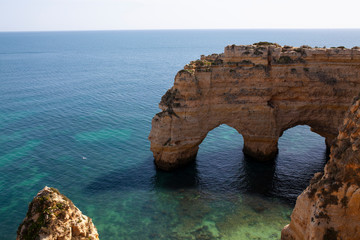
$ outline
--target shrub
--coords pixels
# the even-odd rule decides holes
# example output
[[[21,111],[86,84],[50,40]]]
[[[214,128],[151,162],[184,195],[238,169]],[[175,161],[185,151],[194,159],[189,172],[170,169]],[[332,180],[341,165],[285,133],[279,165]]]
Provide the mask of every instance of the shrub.
[[[312,47],[308,45],[303,45],[299,47],[302,48],[312,49]]]
[[[288,56],[281,56],[277,61],[277,63],[282,64],[289,64],[294,63],[294,60],[292,59]]]
[[[217,59],[211,64],[215,65],[219,65],[223,64],[223,60],[221,59]]]
[[[257,55],[262,55],[263,53],[264,52],[257,50],[259,49],[255,49],[254,54]]]
[[[274,43],[263,41],[259,41],[261,42],[255,43],[252,45],[261,46],[265,46],[274,45],[280,47],[280,45],[276,43]]]
[[[248,60],[243,60],[239,63],[242,64],[253,64],[252,61]]]

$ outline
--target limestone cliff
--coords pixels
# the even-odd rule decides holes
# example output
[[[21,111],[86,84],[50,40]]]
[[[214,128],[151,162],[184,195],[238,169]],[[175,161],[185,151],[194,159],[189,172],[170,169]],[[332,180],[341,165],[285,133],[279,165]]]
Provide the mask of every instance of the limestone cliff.
[[[317,173],[312,180],[310,185],[298,198],[292,214],[290,224],[285,227],[282,232],[282,240],[306,240],[315,239],[334,240],[338,239],[347,240],[355,240],[360,239],[360,100],[357,100],[351,107],[343,123],[336,141],[331,149],[330,160],[326,165],[323,173]]]
[[[184,67],[175,77],[174,86],[163,96],[159,105],[162,111],[154,116],[149,138],[156,165],[161,169],[170,170],[185,164],[195,159],[199,146],[206,136],[208,132],[222,124],[226,124],[236,129],[244,138],[244,153],[260,160],[267,160],[272,158],[278,153],[277,142],[284,131],[297,125],[309,125],[313,131],[325,137],[328,147],[336,137],[345,112],[360,89],[360,49],[356,47],[349,49],[342,47],[326,49],[320,48],[280,46],[276,44],[264,43],[258,43],[253,45],[239,46],[227,46],[224,53],[207,56],[201,56],[200,60],[194,61]]]
[[[54,188],[44,187],[36,196],[30,204],[27,214],[21,225],[19,227],[17,233],[17,240],[39,240],[37,239],[46,240],[58,239],[69,240],[94,240],[99,239],[97,231],[90,218],[82,214],[80,210],[66,197],[64,195],[60,194],[58,190]]]

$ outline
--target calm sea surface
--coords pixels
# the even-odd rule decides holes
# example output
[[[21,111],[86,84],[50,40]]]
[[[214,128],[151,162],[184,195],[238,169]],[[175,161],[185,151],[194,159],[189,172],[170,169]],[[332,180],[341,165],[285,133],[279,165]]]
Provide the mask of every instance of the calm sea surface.
[[[199,30],[185,31],[121,31],[85,32],[0,33],[0,239],[15,239],[17,227],[25,216],[28,204],[40,189],[46,186],[56,187],[67,196],[87,215],[92,217],[102,239],[279,239],[281,228],[287,224],[297,196],[304,190],[313,174],[322,169],[326,161],[326,151],[323,137],[311,132],[308,126],[300,126],[287,130],[279,141],[279,155],[273,163],[258,163],[244,157],[242,152],[243,138],[235,130],[225,125],[211,131],[201,145],[196,162],[187,168],[171,173],[155,170],[149,142],[147,138],[151,128],[151,120],[155,113],[159,112],[158,105],[162,95],[172,86],[175,74],[188,62],[199,58],[201,54],[221,53],[227,44],[249,44],[260,41],[272,41],[283,45],[340,46],[352,47],[360,44],[360,30]]]

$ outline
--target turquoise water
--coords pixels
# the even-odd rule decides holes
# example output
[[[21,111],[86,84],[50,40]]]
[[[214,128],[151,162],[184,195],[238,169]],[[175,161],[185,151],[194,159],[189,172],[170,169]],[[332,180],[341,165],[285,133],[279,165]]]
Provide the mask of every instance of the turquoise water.
[[[186,64],[203,54],[220,53],[227,44],[247,44],[266,40],[288,45],[341,46],[351,47],[359,44],[360,30],[258,30],[198,31],[185,31],[44,32],[40,33],[0,33],[0,239],[15,239],[17,227],[25,216],[28,204],[40,189],[46,185],[57,188],[71,199],[87,215],[92,217],[102,239],[279,239],[280,231],[288,222],[296,198],[307,185],[313,173],[321,170],[326,162],[326,150],[323,138],[313,132],[306,126],[298,126],[285,132],[279,143],[279,155],[273,163],[258,163],[244,157],[241,150],[243,145],[242,136],[230,127],[223,125],[212,131],[201,145],[196,162],[184,169],[171,173],[162,172],[155,169],[148,139],[152,117],[159,111],[158,106],[161,97],[172,85],[175,74]]]

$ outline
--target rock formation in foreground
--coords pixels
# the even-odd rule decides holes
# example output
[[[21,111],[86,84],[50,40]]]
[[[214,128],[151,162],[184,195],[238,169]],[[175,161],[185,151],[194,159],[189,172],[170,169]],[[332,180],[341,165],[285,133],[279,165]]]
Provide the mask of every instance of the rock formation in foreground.
[[[57,189],[53,188],[45,187],[36,196],[30,204],[27,214],[21,225],[19,227],[17,233],[17,240],[51,240],[55,239],[70,240],[94,240],[99,239],[96,227],[95,227],[90,218],[82,214],[80,210],[65,196],[60,193]]]
[[[154,116],[149,138],[156,165],[161,169],[170,170],[185,164],[195,159],[199,146],[206,136],[208,132],[222,124],[226,124],[235,129],[244,137],[244,153],[256,159],[263,160],[271,159],[276,155],[278,150],[277,146],[278,140],[285,130],[298,125],[309,125],[312,130],[325,138],[328,147],[336,137],[345,113],[354,98],[358,93],[360,88],[360,50],[357,46],[349,50],[343,47],[333,48],[311,48],[307,46],[297,47],[283,46],[267,43],[258,43],[253,45],[241,46],[226,46],[224,54],[215,54],[208,56],[201,56],[200,60],[194,61],[187,65],[176,75],[173,87],[166,92],[159,105],[162,111]]]
[[[360,239],[360,100],[357,100],[351,107],[346,117],[335,142],[331,149],[330,160],[326,165],[323,173],[316,174],[307,188],[298,198],[291,217],[291,222],[282,231],[282,240],[335,240],[339,239],[344,240],[356,240]]]

